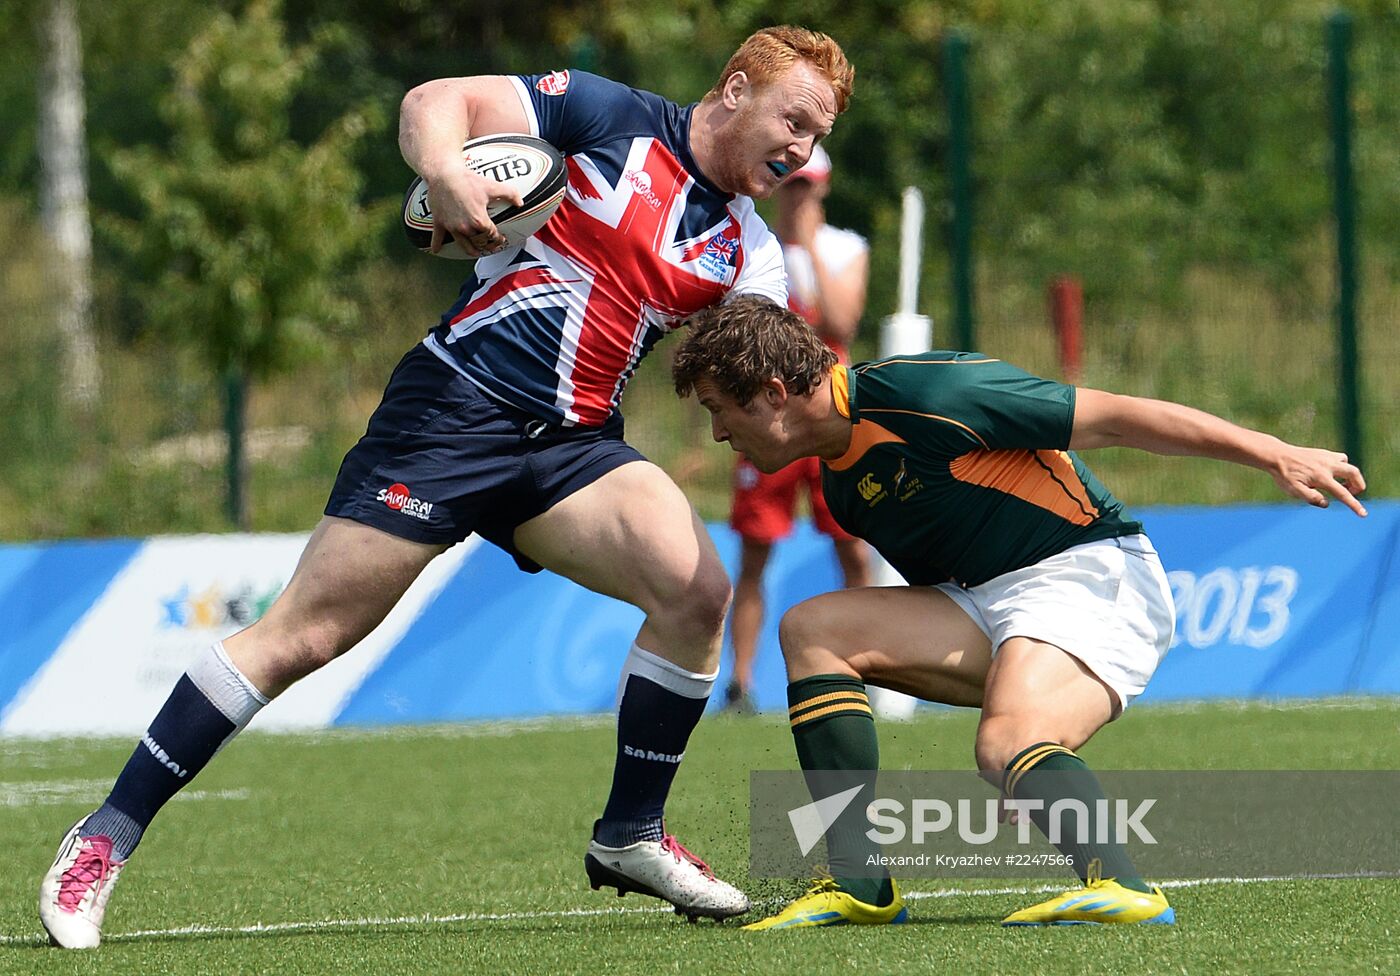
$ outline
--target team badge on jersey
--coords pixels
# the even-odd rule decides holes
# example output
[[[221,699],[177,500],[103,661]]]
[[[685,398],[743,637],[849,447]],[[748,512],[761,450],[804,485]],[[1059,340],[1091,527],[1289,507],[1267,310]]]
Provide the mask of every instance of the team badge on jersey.
[[[738,224],[731,220],[724,228],[706,241],[698,261],[703,270],[716,279],[727,282],[732,275],[738,251],[740,230]]]
[[[862,498],[872,507],[885,498],[888,493],[883,485],[875,480],[875,473],[871,472],[864,475],[857,484],[857,489]]]
[[[901,459],[894,477],[893,490],[899,501],[903,503],[923,489],[920,479],[916,476],[910,476],[907,471],[905,459]]]
[[[553,71],[548,75],[541,78],[537,81],[535,86],[537,90],[546,95],[557,96],[563,95],[567,92],[570,80],[569,71],[567,69]]]

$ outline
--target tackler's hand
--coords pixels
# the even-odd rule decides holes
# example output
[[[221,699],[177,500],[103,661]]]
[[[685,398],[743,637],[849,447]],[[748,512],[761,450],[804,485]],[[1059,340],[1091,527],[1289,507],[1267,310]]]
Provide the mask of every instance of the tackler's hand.
[[[1367,511],[1355,497],[1365,491],[1366,484],[1361,472],[1344,454],[1328,450],[1284,444],[1279,451],[1271,471],[1275,481],[1286,493],[1321,508],[1329,507],[1329,497],[1339,500],[1359,516],[1366,517]]]

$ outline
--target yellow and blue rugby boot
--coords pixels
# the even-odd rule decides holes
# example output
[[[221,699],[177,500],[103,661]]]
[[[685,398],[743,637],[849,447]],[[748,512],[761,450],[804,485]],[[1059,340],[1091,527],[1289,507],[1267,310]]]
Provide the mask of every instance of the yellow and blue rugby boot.
[[[889,905],[881,907],[862,902],[841,889],[832,878],[820,878],[815,881],[807,893],[792,902],[777,914],[744,926],[743,930],[758,931],[840,925],[866,925],[899,924],[907,921],[908,914],[897,886],[891,878],[893,897]]]
[[[1101,879],[1092,864],[1085,887],[1067,892],[1048,900],[1013,913],[1002,921],[1003,926],[1099,924],[1175,924],[1175,915],[1160,888],[1155,887],[1149,894],[1123,887],[1113,879]]]

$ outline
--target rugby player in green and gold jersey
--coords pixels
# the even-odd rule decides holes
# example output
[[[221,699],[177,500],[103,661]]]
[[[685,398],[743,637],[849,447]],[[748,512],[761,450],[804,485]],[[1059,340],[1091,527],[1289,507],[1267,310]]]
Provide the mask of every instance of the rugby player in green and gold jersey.
[[[894,881],[862,869],[879,850],[865,835],[864,810],[873,793],[879,750],[865,682],[939,702],[982,709],[974,750],[979,771],[1011,801],[1021,801],[1040,830],[1056,800],[1080,800],[1089,817],[1087,837],[1112,836],[1095,821],[1104,795],[1095,775],[1074,752],[1142,692],[1170,643],[1175,617],[1169,585],[1150,540],[1072,451],[1111,446],[1219,459],[1266,470],[1286,493],[1323,508],[1333,496],[1362,517],[1363,474],[1340,453],[1292,445],[1187,406],[1058,384],[981,354],[935,351],[843,367],[797,315],[768,301],[744,298],[693,314],[672,366],[676,391],[695,395],[712,416],[713,435],[766,472],[813,454],[823,460],[823,495],[841,527],[871,543],[912,585],[833,592],[806,601],[785,614],[779,632],[789,678],[790,718],[802,769],[848,771],[863,789],[827,833],[832,874],[778,914],[748,927],[762,929],[900,922],[907,917]],[[1142,881],[1120,843],[1075,843],[1079,829],[1064,829],[1060,845],[1085,886],[1015,913],[1003,925],[1089,922],[1172,923],[1176,916],[1159,889]]]

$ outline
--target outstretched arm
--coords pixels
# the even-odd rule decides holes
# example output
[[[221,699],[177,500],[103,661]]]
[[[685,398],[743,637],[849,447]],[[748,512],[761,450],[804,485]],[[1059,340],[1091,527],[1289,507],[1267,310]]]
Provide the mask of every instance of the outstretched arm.
[[[1364,475],[1339,452],[1292,445],[1271,435],[1244,428],[1205,412],[1175,403],[1078,388],[1070,449],[1077,450],[1116,446],[1136,448],[1166,455],[1210,457],[1267,471],[1286,493],[1318,507],[1326,508],[1332,495],[1361,517],[1367,513],[1355,496],[1365,491]]]

